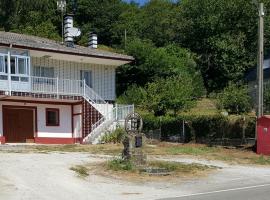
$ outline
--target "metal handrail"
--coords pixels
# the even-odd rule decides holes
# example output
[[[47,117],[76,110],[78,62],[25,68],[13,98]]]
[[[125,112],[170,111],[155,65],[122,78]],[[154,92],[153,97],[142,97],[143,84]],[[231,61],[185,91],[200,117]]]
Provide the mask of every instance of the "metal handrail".
[[[89,135],[85,137],[84,141],[87,137],[91,137],[95,138],[98,133],[98,131],[96,135],[95,131],[98,127],[102,128],[102,124],[107,124],[107,122],[112,122],[117,121],[124,120],[126,116],[130,113],[134,112],[134,105],[119,105],[115,104],[117,105],[112,109],[112,111],[108,113],[108,114],[104,116],[91,126],[91,131]],[[109,126],[112,123],[108,123]],[[108,128],[106,127],[105,127],[103,128]]]
[[[91,88],[86,84],[84,80],[59,79],[58,77],[54,78],[47,77],[31,76],[13,74],[11,75],[18,78],[18,80],[12,81],[11,86],[11,91],[18,91],[46,94],[52,94],[57,96],[61,95],[65,95],[82,96],[92,104],[106,104],[105,100]],[[5,84],[1,84],[0,89],[8,91],[9,89],[9,83]],[[3,81],[8,81],[6,80],[0,80]]]

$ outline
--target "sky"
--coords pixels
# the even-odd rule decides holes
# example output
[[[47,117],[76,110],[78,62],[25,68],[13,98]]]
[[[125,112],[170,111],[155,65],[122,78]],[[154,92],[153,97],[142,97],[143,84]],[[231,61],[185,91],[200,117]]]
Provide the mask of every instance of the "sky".
[[[129,2],[133,1],[140,4],[141,5],[142,5],[148,1],[150,0],[125,0],[123,1]]]

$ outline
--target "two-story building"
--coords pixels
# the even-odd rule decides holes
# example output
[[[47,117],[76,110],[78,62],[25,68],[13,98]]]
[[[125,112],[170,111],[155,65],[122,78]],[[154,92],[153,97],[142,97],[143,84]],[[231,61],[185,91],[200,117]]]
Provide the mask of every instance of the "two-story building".
[[[116,96],[115,91],[115,71],[117,67],[133,61],[133,57],[100,50],[88,47],[76,46],[70,47],[55,41],[38,37],[7,32],[0,32],[0,139],[1,143],[10,142],[31,142],[49,144],[70,144],[80,142],[93,142],[101,132],[115,121],[133,110],[133,106],[122,106],[114,107],[113,104]]]

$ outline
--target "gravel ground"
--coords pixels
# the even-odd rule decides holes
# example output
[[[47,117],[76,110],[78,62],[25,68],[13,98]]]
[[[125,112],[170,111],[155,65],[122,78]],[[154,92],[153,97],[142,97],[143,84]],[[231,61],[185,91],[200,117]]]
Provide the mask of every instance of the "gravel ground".
[[[171,197],[195,193],[242,186],[247,186],[253,184],[259,184],[267,182],[270,176],[270,168],[266,167],[230,165],[217,161],[213,161],[190,159],[186,157],[175,157],[171,158],[155,157],[158,159],[178,161],[189,163],[197,163],[217,166],[222,168],[207,177],[187,181],[180,183],[170,183],[166,182],[162,183],[133,183],[92,175],[84,179],[77,176],[75,172],[71,171],[69,168],[74,165],[100,161],[106,158],[106,156],[102,157],[85,153],[12,153],[0,152],[0,199],[7,200],[50,200],[54,199],[61,200],[71,200],[75,199],[80,200],[92,199],[97,200],[119,200],[126,199],[147,200]]]

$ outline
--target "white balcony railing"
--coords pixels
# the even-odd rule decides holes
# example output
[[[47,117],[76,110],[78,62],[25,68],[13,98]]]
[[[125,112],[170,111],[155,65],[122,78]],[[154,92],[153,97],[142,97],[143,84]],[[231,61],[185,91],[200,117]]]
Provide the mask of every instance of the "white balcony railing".
[[[11,81],[8,81],[7,78],[0,79],[0,90],[9,91],[23,92],[27,92],[45,94],[55,95],[57,96],[62,95],[83,96],[89,101],[93,103],[106,103],[105,100],[86,84],[84,80],[79,80],[61,79],[57,78],[39,77],[33,76],[23,77],[23,78],[19,75],[11,75]]]

